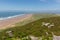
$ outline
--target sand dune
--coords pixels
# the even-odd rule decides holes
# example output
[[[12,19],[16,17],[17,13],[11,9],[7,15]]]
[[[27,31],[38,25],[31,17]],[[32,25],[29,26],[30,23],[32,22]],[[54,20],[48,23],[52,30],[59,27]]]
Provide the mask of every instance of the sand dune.
[[[25,14],[25,15],[12,18],[5,20],[0,21],[0,29],[4,29],[9,28],[14,26],[14,24],[25,20],[32,18],[32,14]]]

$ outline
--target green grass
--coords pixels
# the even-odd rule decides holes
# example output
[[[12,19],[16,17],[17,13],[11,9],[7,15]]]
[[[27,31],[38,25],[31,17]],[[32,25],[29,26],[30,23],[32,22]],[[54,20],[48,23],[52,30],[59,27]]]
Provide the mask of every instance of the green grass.
[[[9,38],[8,34],[6,34],[6,31],[10,31],[8,30],[13,31],[13,36],[14,34],[13,38],[15,38],[19,37],[20,39],[27,36],[32,35],[38,37],[42,37],[43,39],[43,40],[47,39],[45,40],[52,40],[52,36],[53,36],[51,32],[55,33],[54,34],[59,36],[60,34],[60,16],[55,17],[45,18],[40,19],[35,21],[22,26],[17,26],[13,28],[5,29],[7,30],[2,30],[0,33],[0,40],[5,40],[6,38],[6,40],[10,39],[8,40],[12,40],[13,39]],[[43,21],[44,22],[54,23],[55,26],[50,28],[49,28],[45,26],[41,26]],[[46,35],[46,32],[48,32],[48,35]],[[33,24],[33,25],[32,26],[32,24]],[[4,39],[4,38],[5,38],[5,39]]]
[[[46,14],[43,13],[39,14],[41,13],[35,14],[37,13],[33,14],[32,18],[30,19],[25,20],[21,22],[15,24],[16,26],[20,26],[25,25],[31,22],[38,20],[42,18],[46,18],[58,16],[56,14],[52,14],[44,13]]]

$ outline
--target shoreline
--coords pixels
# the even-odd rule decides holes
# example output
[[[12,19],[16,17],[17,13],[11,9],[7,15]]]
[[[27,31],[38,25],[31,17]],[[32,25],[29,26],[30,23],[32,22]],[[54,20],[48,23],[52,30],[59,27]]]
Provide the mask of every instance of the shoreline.
[[[0,29],[4,29],[14,27],[14,23],[15,24],[19,22],[22,22],[23,21],[31,18],[32,16],[32,14],[24,14],[26,15],[18,16],[8,19],[4,20],[0,20]]]
[[[3,20],[9,19],[12,18],[19,16],[22,16],[26,14],[20,14],[18,15],[11,16],[5,17],[0,17],[0,21]]]

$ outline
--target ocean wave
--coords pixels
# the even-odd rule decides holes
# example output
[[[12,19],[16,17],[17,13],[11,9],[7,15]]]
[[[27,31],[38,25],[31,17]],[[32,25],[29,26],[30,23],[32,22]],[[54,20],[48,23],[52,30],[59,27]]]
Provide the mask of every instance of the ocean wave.
[[[5,17],[1,17],[0,20],[4,20],[12,18],[19,16],[22,16],[26,14],[20,14],[18,15],[11,16]]]

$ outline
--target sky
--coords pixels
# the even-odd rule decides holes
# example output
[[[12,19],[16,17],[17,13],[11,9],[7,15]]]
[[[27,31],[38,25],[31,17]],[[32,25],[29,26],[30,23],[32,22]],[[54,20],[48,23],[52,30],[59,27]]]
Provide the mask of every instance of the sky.
[[[60,0],[0,0],[0,11],[15,10],[26,11],[40,11],[53,10],[60,10]]]

